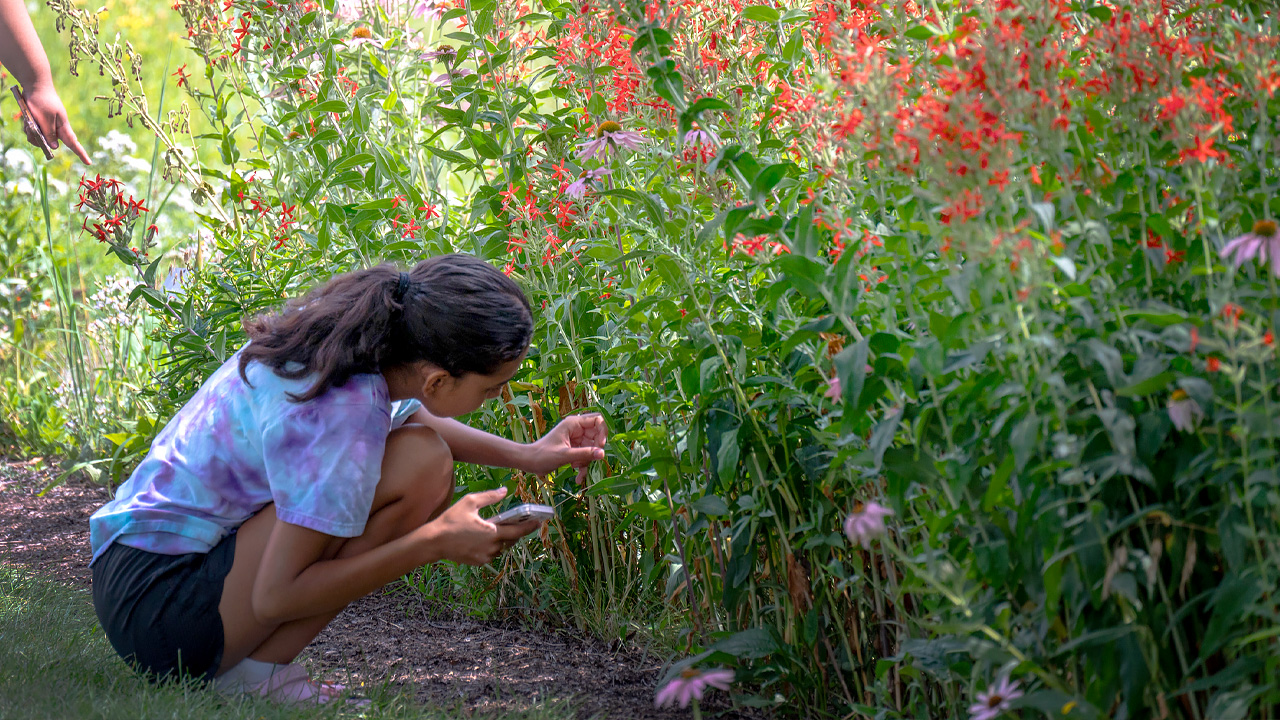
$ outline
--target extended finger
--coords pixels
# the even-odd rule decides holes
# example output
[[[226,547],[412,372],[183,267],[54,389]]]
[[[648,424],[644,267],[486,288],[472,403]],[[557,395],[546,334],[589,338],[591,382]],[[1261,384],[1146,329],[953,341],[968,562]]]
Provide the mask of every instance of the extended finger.
[[[503,486],[493,490],[471,493],[463,497],[459,502],[467,501],[476,509],[486,507],[495,504],[507,496],[507,488]]]
[[[65,140],[68,146],[78,157],[85,165],[93,165],[88,154],[78,141],[77,137],[68,122],[60,125],[58,136],[62,139]]]

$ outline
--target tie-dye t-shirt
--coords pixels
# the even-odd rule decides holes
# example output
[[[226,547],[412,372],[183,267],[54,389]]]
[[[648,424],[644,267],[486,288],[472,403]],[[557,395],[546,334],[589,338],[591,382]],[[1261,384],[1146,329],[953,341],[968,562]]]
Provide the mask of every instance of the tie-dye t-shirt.
[[[371,508],[388,433],[421,406],[416,400],[392,404],[382,374],[362,374],[308,402],[296,403],[287,394],[302,395],[314,379],[287,380],[256,361],[247,366],[248,385],[238,375],[239,353],[218,369],[158,435],[145,459],[109,502],[89,519],[94,560],[113,542],[161,554],[206,552],[269,502],[274,502],[279,520],[342,538],[361,535]]]

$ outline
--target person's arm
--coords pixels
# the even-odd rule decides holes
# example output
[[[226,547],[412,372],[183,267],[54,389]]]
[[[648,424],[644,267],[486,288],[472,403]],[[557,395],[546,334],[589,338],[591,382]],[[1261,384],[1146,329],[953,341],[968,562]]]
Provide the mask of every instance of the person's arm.
[[[506,494],[505,487],[494,490],[466,495],[438,517],[400,538],[352,557],[328,560],[321,559],[324,550],[333,537],[307,528],[280,521],[276,522],[266,546],[252,590],[251,607],[258,622],[274,625],[337,610],[420,566],[443,559],[476,566],[490,562],[512,542],[538,529],[540,521],[532,520],[516,525],[496,525],[480,516],[478,510],[501,500]]]
[[[59,148],[59,140],[63,140],[87,166],[91,163],[89,156],[80,144],[69,124],[65,108],[53,86],[50,64],[33,25],[23,0],[0,0],[0,62],[14,77],[21,86],[30,111],[53,150]],[[39,147],[39,140],[29,132],[28,141]]]
[[[471,464],[512,468],[539,475],[549,474],[566,465],[571,465],[579,470],[578,480],[583,483],[590,462],[603,459],[605,454],[603,449],[607,436],[603,417],[598,414],[571,415],[565,418],[545,436],[530,444],[521,444],[471,427],[454,419],[437,417],[420,407],[408,421],[432,427],[445,440],[455,460]]]

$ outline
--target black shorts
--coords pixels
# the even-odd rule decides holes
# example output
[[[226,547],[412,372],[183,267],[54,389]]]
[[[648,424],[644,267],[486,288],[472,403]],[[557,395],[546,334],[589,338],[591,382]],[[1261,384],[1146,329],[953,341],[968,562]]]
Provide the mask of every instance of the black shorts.
[[[233,532],[209,552],[166,556],[113,542],[93,564],[92,595],[97,615],[108,639],[123,659],[154,682],[174,678],[213,679],[221,662],[224,646],[224,631],[219,608],[225,578],[232,567],[236,537]]]

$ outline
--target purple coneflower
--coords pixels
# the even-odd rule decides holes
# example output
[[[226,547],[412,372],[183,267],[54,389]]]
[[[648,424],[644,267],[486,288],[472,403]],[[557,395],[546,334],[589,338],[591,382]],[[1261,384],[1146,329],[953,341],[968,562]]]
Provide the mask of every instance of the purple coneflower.
[[[1277,232],[1277,223],[1272,220],[1258,220],[1254,224],[1251,232],[1243,234],[1229,241],[1220,251],[1221,258],[1225,259],[1234,254],[1234,264],[1238,268],[1246,261],[1256,257],[1261,262],[1266,262],[1269,253],[1274,274],[1280,278],[1280,236]]]
[[[840,379],[836,376],[826,380],[827,388],[823,395],[829,399],[835,401],[839,401],[842,396],[842,388]]]
[[[457,55],[457,49],[449,45],[440,45],[437,49],[421,53],[418,57],[422,60],[431,60],[429,61],[443,60],[447,63],[452,61]]]
[[[1017,681],[1012,681],[1006,676],[1000,679],[993,688],[989,688],[987,692],[978,694],[976,698],[977,702],[970,706],[970,720],[992,720],[1011,709],[1010,701],[1022,696],[1023,692],[1019,690]]]
[[[662,688],[655,697],[655,706],[659,708],[677,703],[683,708],[688,706],[691,700],[701,700],[705,689],[709,687],[727,691],[735,676],[731,670],[723,669],[702,670],[697,668],[688,668]]]
[[[453,68],[450,72],[442,73],[433,78],[431,82],[442,88],[450,88],[454,79],[466,76],[473,75],[475,71],[468,68]]]
[[[851,542],[859,543],[864,549],[869,548],[871,539],[884,534],[886,530],[884,517],[894,514],[892,510],[873,502],[865,503],[858,501],[855,505],[854,510],[846,519],[844,523],[844,530]]]
[[[428,18],[435,20],[443,16],[445,9],[437,0],[419,0],[410,8],[410,15],[415,18],[421,19]]]
[[[601,160],[607,159],[609,148],[625,148],[631,150],[637,149],[642,146],[643,137],[640,133],[622,130],[621,125],[614,121],[604,121],[599,126],[596,133],[596,138],[580,146],[577,156],[579,160],[589,159],[595,157]]]
[[[1185,390],[1177,389],[1172,394],[1167,406],[1167,411],[1170,419],[1176,429],[1182,432],[1194,432],[1195,427],[1203,416],[1203,411],[1196,401],[1190,397]]]
[[[565,189],[564,195],[576,199],[585,196],[590,182],[598,180],[611,174],[612,170],[605,168],[595,168],[587,171]]]
[[[360,26],[353,30],[349,39],[344,42],[349,48],[357,48],[370,43],[376,47],[382,47],[382,42],[374,38],[371,29],[366,26]]]
[[[688,146],[698,147],[703,146],[718,147],[722,141],[713,131],[697,128],[695,128],[688,131],[683,138],[683,143]]]

